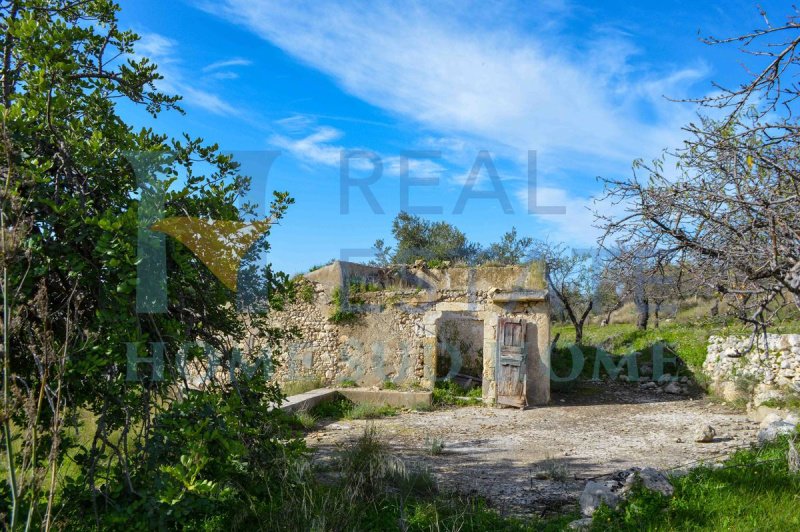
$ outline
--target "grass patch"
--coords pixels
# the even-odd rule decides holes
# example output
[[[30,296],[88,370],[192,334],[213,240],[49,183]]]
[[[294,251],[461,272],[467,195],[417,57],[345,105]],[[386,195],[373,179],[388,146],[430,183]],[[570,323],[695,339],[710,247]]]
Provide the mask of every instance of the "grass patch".
[[[648,530],[652,531],[685,530],[800,530],[800,474],[790,472],[787,459],[789,441],[785,438],[760,448],[738,451],[718,469],[705,467],[696,468],[684,476],[671,479],[676,491],[672,498],[666,498],[654,493],[639,490],[614,513],[605,508],[598,510],[593,522],[593,530]]]
[[[761,405],[767,407],[785,409],[797,412],[800,412],[800,393],[792,392],[785,392],[783,397],[779,399],[775,398],[764,401]]]
[[[295,413],[296,422],[304,429],[309,430],[315,427],[318,420],[317,417],[308,411],[304,410],[301,410]]]
[[[445,443],[443,439],[434,437],[430,438],[426,437],[425,444],[426,449],[429,454],[434,456],[439,455],[443,453],[445,448]]]
[[[342,379],[337,385],[341,388],[354,388],[358,386],[357,382],[355,380],[349,379]]]
[[[363,403],[361,404],[356,404],[347,411],[344,416],[345,419],[376,419],[384,417],[393,416],[398,414],[398,409],[387,405],[378,405],[370,403]]]
[[[310,414],[317,419],[339,420],[344,419],[354,420],[355,419],[374,419],[396,415],[399,413],[399,409],[386,405],[378,405],[369,403],[357,404],[345,398],[339,398],[332,401],[326,401],[317,405],[310,410]]]
[[[306,378],[283,383],[281,387],[283,392],[286,396],[291,396],[301,394],[313,390],[325,387],[325,383],[319,377],[315,377],[311,378]]]
[[[436,406],[471,406],[483,404],[482,399],[482,392],[481,388],[474,388],[470,390],[465,389],[453,381],[449,380],[444,380],[435,382],[433,393],[433,404]]]
[[[309,412],[318,419],[329,419],[334,420],[343,419],[347,413],[356,405],[353,402],[345,398],[338,398],[331,401],[325,401],[313,407]]]

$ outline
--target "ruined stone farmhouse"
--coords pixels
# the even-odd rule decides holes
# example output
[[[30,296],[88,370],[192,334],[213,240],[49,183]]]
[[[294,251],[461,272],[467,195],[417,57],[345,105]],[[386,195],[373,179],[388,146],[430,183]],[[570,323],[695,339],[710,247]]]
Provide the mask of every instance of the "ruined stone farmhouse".
[[[432,389],[436,380],[452,378],[470,381],[481,387],[485,402],[515,406],[547,404],[549,397],[549,356],[550,328],[547,292],[542,265],[426,268],[421,262],[413,266],[374,267],[353,263],[336,261],[299,278],[297,300],[271,316],[275,325],[295,328],[300,335],[280,354],[276,377],[281,382],[315,378],[333,386],[347,382],[363,386],[384,386],[389,382],[401,388]]]

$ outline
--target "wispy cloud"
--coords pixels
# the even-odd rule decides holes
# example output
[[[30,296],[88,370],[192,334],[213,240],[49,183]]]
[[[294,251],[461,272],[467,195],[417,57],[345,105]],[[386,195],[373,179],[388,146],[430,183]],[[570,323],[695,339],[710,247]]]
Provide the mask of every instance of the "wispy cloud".
[[[164,78],[157,83],[159,89],[165,92],[183,96],[183,102],[203,109],[211,113],[219,115],[237,116],[241,113],[219,95],[202,88],[197,87],[196,81],[190,82],[182,69],[179,58],[179,45],[177,41],[156,33],[141,33],[141,40],[137,43],[136,48],[138,53],[151,59],[159,66],[159,71]]]
[[[214,62],[202,68],[202,72],[210,72],[216,70],[237,66],[248,66],[252,64],[252,61],[242,58],[233,58]]]
[[[467,134],[522,152],[535,148],[550,165],[573,165],[575,152],[607,163],[628,165],[633,158],[656,153],[678,137],[676,132],[689,115],[662,100],[662,94],[679,94],[705,71],[701,64],[663,71],[640,71],[629,62],[638,50],[621,35],[608,32],[577,50],[552,33],[538,37],[516,31],[511,27],[493,27],[488,14],[471,23],[466,16],[444,17],[442,10],[433,12],[417,2],[410,7],[354,2],[347,5],[313,2],[226,0],[208,8],[247,27],[301,61],[331,76],[348,92],[368,102],[444,133]],[[466,11],[478,5],[466,3]]]

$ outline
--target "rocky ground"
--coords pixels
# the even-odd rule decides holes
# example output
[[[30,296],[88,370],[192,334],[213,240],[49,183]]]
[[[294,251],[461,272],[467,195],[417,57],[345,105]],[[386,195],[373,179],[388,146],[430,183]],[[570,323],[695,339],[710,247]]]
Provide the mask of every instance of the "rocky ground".
[[[326,460],[339,444],[362,434],[367,423],[372,423],[394,451],[416,466],[430,470],[443,488],[484,496],[501,513],[521,514],[561,512],[574,505],[588,479],[600,479],[617,471],[631,467],[652,467],[663,470],[685,469],[698,463],[721,461],[739,447],[747,446],[756,440],[759,425],[748,420],[744,414],[700,397],[669,394],[622,383],[587,383],[567,394],[554,394],[551,406],[523,410],[500,408],[469,407],[408,413],[372,421],[341,421],[325,424],[307,436],[308,444],[317,450],[317,460]],[[711,425],[717,433],[710,443],[695,443],[696,427]],[[430,449],[435,442],[443,442],[444,448],[440,454],[431,454]]]

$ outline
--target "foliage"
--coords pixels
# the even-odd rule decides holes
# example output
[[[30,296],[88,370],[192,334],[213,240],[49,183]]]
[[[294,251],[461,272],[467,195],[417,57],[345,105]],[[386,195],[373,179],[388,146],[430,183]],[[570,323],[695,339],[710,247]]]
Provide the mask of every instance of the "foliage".
[[[554,295],[558,298],[575,330],[575,343],[581,344],[584,324],[593,308],[595,301],[595,294],[600,282],[600,275],[601,269],[595,257],[592,253],[571,249],[563,244],[555,244],[539,241],[534,244],[536,258],[544,262],[546,269],[546,277],[549,287]]]
[[[499,265],[514,265],[524,263],[529,261],[534,251],[535,240],[530,237],[522,237],[518,236],[516,227],[512,227],[510,231],[504,233],[499,242],[490,244],[481,254],[479,262],[484,263],[493,263]]]
[[[55,515],[61,528],[146,526],[170,528],[215,516],[221,524],[251,516],[247,492],[271,500],[266,490],[285,460],[301,450],[271,406],[281,400],[279,388],[265,385],[260,371],[252,380],[238,367],[234,345],[252,345],[255,351],[242,353],[243,358],[277,346],[287,334],[264,325],[262,316],[238,313],[236,296],[187,248],[174,239],[166,239],[166,313],[138,314],[136,304],[139,221],[147,214],[140,204],[142,192],[129,154],[145,154],[156,163],[163,180],[143,187],[164,193],[163,217],[189,217],[247,224],[257,215],[255,204],[236,205],[248,193],[249,181],[232,158],[197,138],[170,139],[147,129],[135,131],[117,115],[117,102],[128,100],[155,115],[164,109],[177,109],[178,98],[157,92],[153,83],[160,79],[155,65],[135,53],[136,34],[118,28],[114,1],[17,0],[0,5],[2,51],[2,174],[2,266],[4,274],[4,445],[10,458],[5,474],[10,486],[2,495],[8,528],[54,526]],[[202,396],[186,389],[176,355],[184,345],[200,341],[208,348],[184,350],[188,364],[203,363],[207,352],[218,352],[220,371],[237,376],[233,383],[210,379]],[[164,342],[164,379],[151,379],[151,366],[139,364],[141,382],[127,380],[126,342],[134,346],[139,357],[149,356],[153,342]],[[249,261],[240,271],[261,277],[256,284],[267,289],[262,304],[277,305],[286,297],[287,276]],[[82,416],[91,418],[93,432],[87,443],[68,436],[69,425]],[[286,193],[277,193],[265,211],[272,221],[279,221],[292,201]],[[262,256],[269,246],[263,237],[252,248],[252,256]],[[69,455],[74,473],[65,485],[60,479]]]
[[[396,248],[392,254],[391,248],[387,248],[382,240],[377,241],[375,246],[378,251],[378,261],[386,263],[390,262],[398,264],[410,264],[418,260],[430,261],[471,262],[476,256],[479,250],[477,245],[469,243],[465,235],[454,226],[446,222],[431,222],[405,212],[400,212],[395,218],[392,225],[392,233],[396,241]]]
[[[360,314],[356,305],[361,305],[361,300],[354,296],[344,298],[342,292],[341,287],[336,286],[333,291],[332,295],[333,309],[328,319],[330,322],[338,324],[345,324],[357,322]]]

